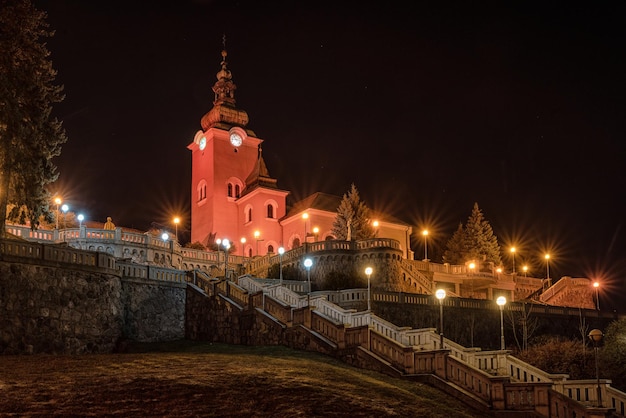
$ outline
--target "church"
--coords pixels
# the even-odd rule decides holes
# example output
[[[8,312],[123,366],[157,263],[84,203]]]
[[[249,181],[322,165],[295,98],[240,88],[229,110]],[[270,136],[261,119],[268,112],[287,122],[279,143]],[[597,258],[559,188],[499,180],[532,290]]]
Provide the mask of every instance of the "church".
[[[221,64],[213,90],[215,94],[213,106],[201,119],[201,126],[188,146],[192,154],[191,189],[191,243],[198,242],[211,249],[217,241],[228,240],[232,246],[231,254],[246,257],[262,256],[276,254],[281,247],[288,251],[308,243],[333,239],[332,228],[341,197],[319,192],[288,206],[289,191],[280,189],[277,180],[271,177],[263,158],[262,149],[263,142],[248,125],[249,119],[246,111],[237,107],[235,96],[236,87],[232,74],[227,65],[227,52],[223,49]],[[410,242],[413,227],[381,214],[371,214],[377,237],[398,240],[404,259],[413,259]]]

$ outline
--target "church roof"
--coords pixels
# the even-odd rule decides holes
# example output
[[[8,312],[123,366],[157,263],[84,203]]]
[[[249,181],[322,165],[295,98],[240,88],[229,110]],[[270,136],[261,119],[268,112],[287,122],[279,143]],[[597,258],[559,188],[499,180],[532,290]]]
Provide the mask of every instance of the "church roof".
[[[259,187],[277,189],[277,180],[270,177],[269,171],[262,156],[262,150],[260,145],[259,145],[257,161],[253,169],[245,181],[246,185],[243,191],[243,195],[244,195]]]
[[[289,209],[285,217],[285,219],[307,210],[312,209],[329,212],[336,213],[339,206],[342,200],[342,197],[321,192],[317,192],[293,204]],[[409,226],[405,222],[387,214],[371,211],[371,218],[395,224]]]
[[[314,209],[331,212],[336,212],[341,202],[342,198],[338,196],[324,193],[322,192],[317,192],[309,196],[298,202],[294,203],[286,215],[288,217],[303,211],[310,209]]]

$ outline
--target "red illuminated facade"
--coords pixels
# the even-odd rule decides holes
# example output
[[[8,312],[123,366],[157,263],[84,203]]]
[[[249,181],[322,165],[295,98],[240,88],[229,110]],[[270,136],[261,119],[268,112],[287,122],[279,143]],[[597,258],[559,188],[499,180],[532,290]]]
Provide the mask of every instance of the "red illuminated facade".
[[[201,128],[187,148],[192,152],[191,201],[191,242],[198,242],[210,248],[216,239],[228,239],[235,247],[234,254],[250,257],[277,252],[282,245],[287,251],[300,245],[305,241],[332,239],[332,226],[340,198],[318,193],[288,208],[287,199],[289,192],[278,188],[276,179],[271,178],[262,156],[262,141],[248,126],[248,116],[245,111],[236,107],[235,94],[236,87],[226,61],[227,52],[223,50],[220,70],[213,88],[215,95],[212,109],[201,118]],[[380,220],[380,237],[392,238],[399,241],[406,258],[412,258],[410,247],[411,227],[398,222],[386,222]]]

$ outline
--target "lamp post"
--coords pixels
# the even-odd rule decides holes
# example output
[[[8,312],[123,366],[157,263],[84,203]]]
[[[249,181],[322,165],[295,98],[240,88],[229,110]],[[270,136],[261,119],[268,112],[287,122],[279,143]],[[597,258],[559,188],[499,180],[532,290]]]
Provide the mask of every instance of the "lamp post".
[[[242,246],[242,255],[244,258],[245,260],[246,253],[245,249],[245,245],[247,241],[245,237],[242,237],[240,240],[240,242]]]
[[[167,245],[169,238],[170,238],[168,233],[166,232],[164,232],[161,234],[161,238],[166,245]],[[171,259],[172,257],[171,263],[173,263],[173,252],[172,250],[172,254]],[[173,264],[172,265],[173,267]]]
[[[314,242],[316,242],[318,241],[319,227],[318,228],[317,226],[313,228],[314,240]]]
[[[373,228],[375,229],[374,236],[375,237],[377,237],[379,225],[379,221],[378,220],[374,220],[372,223]]]
[[[546,263],[546,272],[547,277],[546,278],[548,282],[549,285],[550,283],[550,275],[549,266],[550,254],[545,254],[544,259],[545,257]]]
[[[444,337],[443,328],[443,300],[445,299],[446,295],[446,291],[443,289],[438,289],[435,294],[436,298],[439,300],[440,308],[440,349],[443,349],[443,341]]]
[[[264,240],[262,239],[260,239],[260,231],[256,230],[254,233],[254,235],[256,242],[256,254],[258,257],[259,253],[259,242]]]
[[[64,230],[66,227],[66,215],[69,209],[69,206],[67,204],[63,204],[61,207],[62,212],[63,210],[64,218]]]
[[[304,265],[307,271],[308,290],[307,305],[310,305],[311,282],[310,279],[310,269],[312,265],[312,259],[307,257],[304,261]]]
[[[304,222],[304,243],[306,243],[307,239],[307,221],[309,217],[309,214],[305,212],[305,213],[302,214],[302,218]]]
[[[503,308],[507,301],[505,297],[501,296],[497,298],[496,302],[500,309],[500,321],[501,341],[500,348],[501,350],[505,350],[505,339],[504,335],[503,316]]]
[[[242,254],[244,271],[246,271],[246,258],[245,245],[246,241],[247,241],[245,237],[243,237],[240,239]]]
[[[278,248],[279,260],[279,281],[282,286],[283,280],[282,261],[282,257],[285,251],[284,246],[283,248],[282,246]]]
[[[474,298],[474,281],[473,277],[470,277],[470,281],[471,293],[470,297],[473,298]],[[468,268],[469,266],[470,272],[470,276],[473,276],[474,272],[475,267],[476,269],[476,265],[474,262],[470,262]]]
[[[218,256],[217,257],[217,266],[219,272],[220,266],[220,248],[222,241],[220,238],[217,238],[215,242],[217,245]]]
[[[230,242],[228,239],[224,239],[223,241],[222,239],[222,245],[224,246],[225,260],[225,278],[228,279],[228,264],[229,252],[230,246],[231,248]]]
[[[62,200],[60,197],[56,197],[54,201],[56,205],[56,229],[60,228],[59,227],[59,206],[62,202]]]
[[[173,222],[175,225],[175,234],[176,242],[178,242],[178,236],[177,232],[178,224],[180,223],[180,219],[179,217],[175,217],[173,218]]]
[[[77,217],[77,218],[79,221],[79,228],[83,227],[82,226],[82,221],[84,220],[84,216],[83,214],[79,214]]]
[[[527,277],[528,266],[526,265],[523,266],[524,277]]]
[[[599,376],[598,353],[598,343],[602,340],[603,336],[602,331],[598,329],[594,329],[589,332],[588,336],[593,343],[594,346],[595,356],[596,380],[597,384],[597,397],[598,407],[602,408],[602,394],[600,384]]]
[[[427,239],[429,232],[429,231],[425,229],[425,230],[422,231],[422,235],[424,236],[424,261],[428,261],[427,248]]]
[[[513,265],[512,272],[514,276],[516,272],[515,265],[515,256],[516,248],[511,246],[510,251],[512,255],[512,267]]]
[[[369,312],[371,309],[371,293],[370,278],[373,271],[372,267],[366,267],[365,269],[365,273],[367,277],[368,281],[367,296],[367,308]]]
[[[596,309],[599,310],[600,310],[599,303],[599,288],[600,284],[598,281],[594,281],[593,286],[595,288],[596,300]]]

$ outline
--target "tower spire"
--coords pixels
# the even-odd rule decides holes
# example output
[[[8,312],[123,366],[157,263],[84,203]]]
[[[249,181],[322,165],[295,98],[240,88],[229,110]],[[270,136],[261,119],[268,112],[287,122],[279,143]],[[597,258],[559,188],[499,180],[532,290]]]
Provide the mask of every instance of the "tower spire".
[[[235,92],[236,86],[232,79],[232,74],[227,66],[226,35],[224,34],[222,38],[223,49],[221,53],[222,59],[220,63],[221,67],[216,76],[217,80],[212,89],[215,94],[213,103],[213,107],[208,113],[204,115],[201,121],[202,128],[206,131],[208,129],[222,123],[232,127],[233,126],[245,127],[248,122],[248,114],[243,110],[236,108]]]

